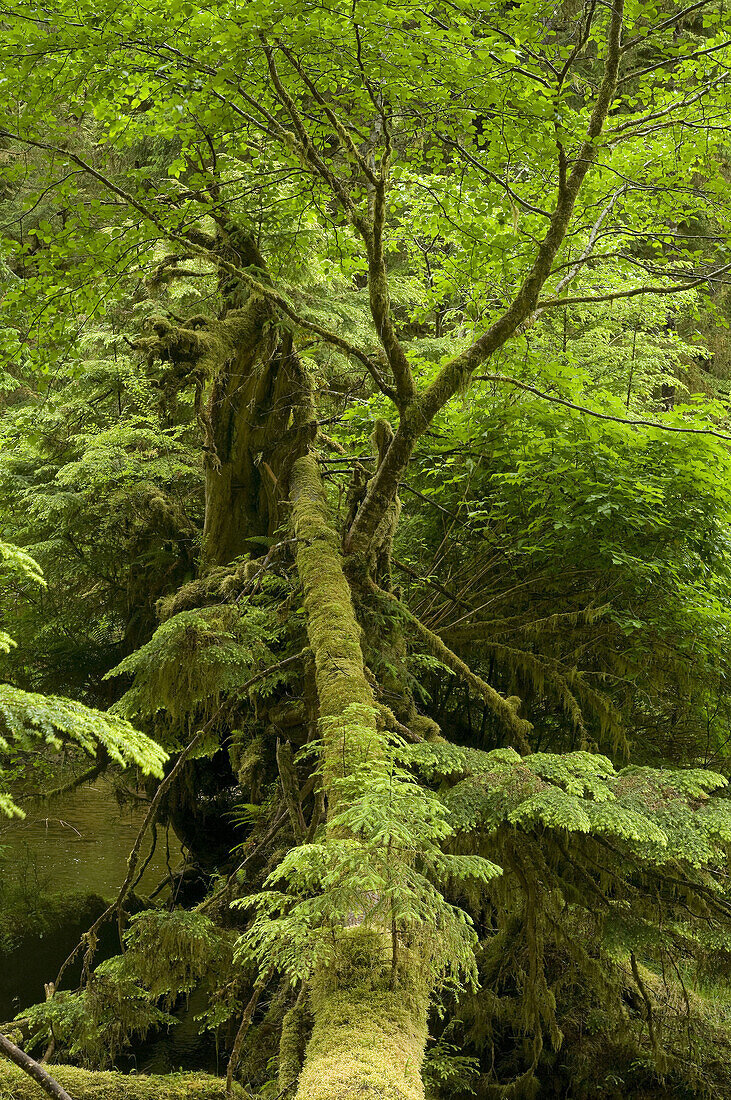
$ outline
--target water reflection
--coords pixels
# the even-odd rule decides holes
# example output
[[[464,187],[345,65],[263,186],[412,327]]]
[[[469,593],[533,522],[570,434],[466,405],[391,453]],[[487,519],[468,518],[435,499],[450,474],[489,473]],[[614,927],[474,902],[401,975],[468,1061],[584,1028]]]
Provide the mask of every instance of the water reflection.
[[[0,1020],[8,1020],[30,1005],[44,999],[44,983],[54,979],[62,962],[105,906],[103,899],[114,898],[126,875],[128,858],[147,809],[144,801],[119,806],[111,784],[101,779],[65,794],[51,804],[25,805],[27,819],[0,824],[0,929],[3,905],[11,904],[29,914],[44,906],[48,894],[76,897],[63,920],[48,935],[20,927],[18,948],[3,955],[0,947]],[[197,990],[174,1011],[179,1023],[169,1031],[152,1037],[118,1059],[120,1069],[159,1073],[182,1068],[218,1071],[216,1051],[210,1035],[200,1037],[195,1017],[206,1005],[205,991]],[[136,889],[138,893],[150,893],[181,864],[182,854],[175,834],[159,828],[156,848]],[[115,921],[108,923],[101,931],[97,960],[108,957],[119,950]],[[72,989],[80,978],[81,959],[67,971],[64,984]],[[148,855],[151,838],[149,833],[142,847],[139,869]],[[81,914],[77,901],[81,894],[97,895],[88,899]]]
[[[146,803],[130,804],[120,807],[108,782],[99,780],[62,796],[48,806],[26,807],[27,817],[22,821],[13,821],[0,826],[0,872],[3,880],[17,881],[20,876],[34,876],[40,887],[62,893],[87,891],[110,896],[115,894],[125,877],[128,857],[146,812]],[[150,892],[168,872],[166,850],[168,844],[171,867],[175,868],[180,863],[180,848],[174,834],[160,830],[155,852],[138,887],[139,892]],[[143,850],[143,858],[149,847],[149,836]]]

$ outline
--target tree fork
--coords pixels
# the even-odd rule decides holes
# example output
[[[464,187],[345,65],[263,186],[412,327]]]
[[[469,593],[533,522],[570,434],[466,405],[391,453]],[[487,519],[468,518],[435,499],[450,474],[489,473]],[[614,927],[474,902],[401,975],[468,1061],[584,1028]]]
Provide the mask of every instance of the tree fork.
[[[370,483],[364,500],[345,540],[345,553],[360,553],[367,549],[378,527],[381,517],[395,495],[416,443],[440,410],[471,378],[475,370],[508,341],[537,307],[541,290],[551,273],[552,265],[568,230],[575,204],[585,178],[596,157],[598,140],[609,112],[616,88],[621,57],[621,37],[625,0],[612,0],[610,24],[603,76],[583,141],[568,175],[562,149],[560,150],[558,196],[548,229],[538,248],[531,268],[510,305],[476,342],[449,361],[420,395],[414,397],[404,410],[392,444]]]

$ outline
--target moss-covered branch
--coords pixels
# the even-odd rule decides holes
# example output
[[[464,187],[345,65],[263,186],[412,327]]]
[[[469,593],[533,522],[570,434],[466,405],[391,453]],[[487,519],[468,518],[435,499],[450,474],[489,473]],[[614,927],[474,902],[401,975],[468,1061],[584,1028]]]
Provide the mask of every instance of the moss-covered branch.
[[[315,972],[310,986],[314,1024],[297,1090],[297,1100],[346,1100],[346,1096],[387,1097],[391,1100],[424,1100],[420,1069],[426,1040],[427,997],[423,982],[394,983],[391,969],[390,938],[385,932],[362,929],[357,921],[343,924],[335,938],[335,960]],[[322,737],[322,774],[330,821],[344,807],[338,781],[361,770],[365,760],[380,753],[383,743],[377,732],[375,700],[365,670],[358,623],[343,565],[338,536],[330,517],[316,460],[309,454],[294,462],[290,482],[290,496],[297,544],[296,565],[303,588],[308,637],[314,658]],[[335,829],[325,841],[325,847],[339,842],[341,832]],[[370,855],[364,846],[363,859],[367,861]]]
[[[530,723],[518,716],[517,711],[520,700],[516,697],[505,698],[477,674],[433,632],[428,628],[393,594],[379,589],[379,595],[393,603],[403,613],[431,654],[468,684],[504,726],[518,749],[523,752],[530,752],[527,736],[532,728]]]
[[[365,673],[360,640],[360,628],[355,615],[349,585],[344,573],[338,536],[330,517],[316,460],[310,453],[294,462],[290,478],[290,492],[294,530],[297,539],[296,566],[303,588],[308,638],[315,662],[315,673],[323,740],[323,783],[332,814],[333,780],[348,774],[364,760],[369,748],[367,730],[372,729],[372,744],[376,743],[375,701]],[[352,726],[344,718],[356,706],[362,716],[362,737],[352,738]]]

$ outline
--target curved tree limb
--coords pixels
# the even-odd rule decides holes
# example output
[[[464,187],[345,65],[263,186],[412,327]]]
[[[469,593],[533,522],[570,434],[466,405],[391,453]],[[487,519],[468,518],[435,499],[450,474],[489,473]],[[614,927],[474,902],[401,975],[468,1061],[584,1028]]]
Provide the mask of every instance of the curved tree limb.
[[[396,494],[401,477],[409,461],[416,442],[442,407],[458,392],[476,369],[510,338],[537,307],[541,290],[550,274],[553,262],[564,239],[581,186],[597,154],[597,139],[601,133],[615,93],[621,56],[621,37],[625,0],[612,0],[610,25],[604,71],[584,140],[568,173],[561,165],[557,203],[547,232],[538,248],[533,264],[511,304],[478,340],[447,363],[428,387],[405,410],[389,450],[370,483],[365,498],[345,540],[345,553],[361,553],[366,550],[378,527],[380,520]]]
[[[549,394],[529,384],[509,376],[492,374],[488,375],[473,375],[473,381],[485,381],[506,383],[533,394],[542,399],[603,420],[634,427],[639,426],[650,427],[674,433],[683,434],[707,435],[726,441],[731,441],[731,435],[707,428],[682,427],[644,419],[628,419],[593,410],[585,406],[579,405],[557,396]]]

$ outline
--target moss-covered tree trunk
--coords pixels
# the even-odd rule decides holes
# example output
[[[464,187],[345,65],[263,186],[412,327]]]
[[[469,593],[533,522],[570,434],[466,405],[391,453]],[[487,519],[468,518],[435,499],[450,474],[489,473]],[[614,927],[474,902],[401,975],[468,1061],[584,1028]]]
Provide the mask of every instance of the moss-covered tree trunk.
[[[229,563],[244,552],[260,553],[263,541],[273,536],[282,519],[280,507],[288,467],[297,443],[288,429],[293,403],[299,400],[301,385],[299,363],[292,351],[291,336],[279,332],[275,311],[263,299],[252,297],[243,308],[231,313],[220,324],[221,341],[206,408],[202,415],[207,437],[206,462],[206,499],[202,561],[202,570]]]
[[[421,1069],[426,1038],[426,995],[413,977],[394,973],[388,934],[361,928],[357,916],[340,930],[332,964],[315,975],[310,989],[314,1025],[297,1087],[297,1100],[340,1100],[375,1097],[391,1100],[424,1100]],[[323,782],[330,821],[341,805],[337,781],[350,773],[382,743],[376,734],[374,697],[365,672],[358,624],[340,550],[340,541],[330,518],[316,462],[310,454],[294,462],[289,483],[296,539],[296,566],[303,587],[308,636],[315,663],[321,729]]]

